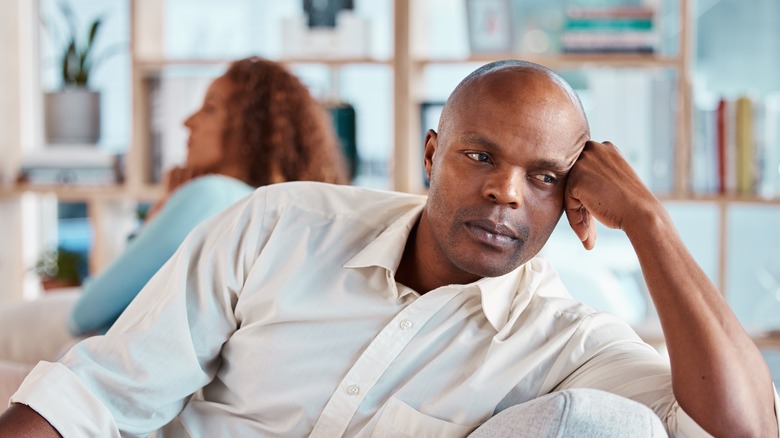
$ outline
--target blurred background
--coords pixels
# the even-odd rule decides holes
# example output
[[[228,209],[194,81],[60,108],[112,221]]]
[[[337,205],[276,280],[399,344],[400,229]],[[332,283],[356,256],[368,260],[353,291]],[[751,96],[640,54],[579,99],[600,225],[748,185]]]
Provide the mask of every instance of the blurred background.
[[[0,306],[49,294],[58,286],[47,283],[47,265],[72,262],[70,287],[103,269],[121,250],[150,202],[161,193],[161,174],[184,159],[187,133],[181,121],[199,106],[207,85],[234,59],[257,55],[286,63],[328,107],[353,170],[354,185],[421,193],[426,190],[421,156],[425,129],[435,128],[443,102],[460,79],[485,62],[506,58],[529,59],[557,70],[575,87],[584,104],[594,139],[614,141],[669,210],[686,244],[762,349],[780,383],[780,76],[780,50],[780,2],[773,0],[221,0],[0,0],[0,286]],[[622,233],[601,228],[596,249],[587,253],[565,223],[561,223],[543,252],[556,266],[575,297],[626,319],[648,340],[662,347],[662,339],[633,251]],[[75,49],[92,51],[86,79],[68,77],[64,64],[73,41]]]

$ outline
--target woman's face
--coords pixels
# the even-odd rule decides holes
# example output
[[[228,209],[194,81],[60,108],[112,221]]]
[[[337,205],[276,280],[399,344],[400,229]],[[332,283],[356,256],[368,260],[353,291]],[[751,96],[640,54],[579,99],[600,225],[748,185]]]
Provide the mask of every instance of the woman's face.
[[[227,100],[230,94],[232,84],[225,76],[218,78],[209,86],[201,108],[184,121],[184,125],[190,130],[186,167],[200,173],[217,172],[225,163],[225,155],[223,141],[223,135],[227,125],[228,115]]]

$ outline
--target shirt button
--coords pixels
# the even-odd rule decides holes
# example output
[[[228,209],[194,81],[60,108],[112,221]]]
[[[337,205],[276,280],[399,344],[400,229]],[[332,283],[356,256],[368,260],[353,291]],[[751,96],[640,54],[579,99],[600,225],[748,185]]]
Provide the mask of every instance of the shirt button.
[[[413,323],[412,321],[405,319],[400,322],[400,327],[402,330],[406,330],[412,328],[414,324]]]
[[[347,387],[346,391],[348,395],[353,396],[358,395],[360,391],[360,389],[358,385],[357,385],[354,384]]]

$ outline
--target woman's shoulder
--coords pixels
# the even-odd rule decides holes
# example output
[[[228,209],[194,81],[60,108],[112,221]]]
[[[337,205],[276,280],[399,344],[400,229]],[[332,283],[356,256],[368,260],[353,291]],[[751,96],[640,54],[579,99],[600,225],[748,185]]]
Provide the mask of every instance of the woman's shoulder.
[[[179,193],[201,197],[206,196],[232,196],[243,197],[253,192],[255,188],[238,179],[222,175],[211,174],[195,178],[180,187],[173,195],[178,195]]]
[[[201,205],[206,205],[210,204],[212,207],[225,206],[229,205],[245,197],[253,192],[255,188],[237,179],[221,175],[206,175],[195,178],[178,188],[170,197],[166,204],[170,204],[179,206],[194,203]]]

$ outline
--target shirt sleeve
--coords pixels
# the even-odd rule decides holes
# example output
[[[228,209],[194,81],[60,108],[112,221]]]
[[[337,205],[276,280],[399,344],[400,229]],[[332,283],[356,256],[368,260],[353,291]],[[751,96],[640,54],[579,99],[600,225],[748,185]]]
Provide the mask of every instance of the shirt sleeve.
[[[161,210],[128,245],[125,251],[103,272],[85,283],[82,293],[70,315],[69,326],[71,333],[76,336],[97,332],[104,333],[128,305],[157,270],[168,260],[191,230],[198,224],[249,194],[252,188],[240,182],[217,176],[205,176],[192,181],[177,190]]]
[[[617,394],[644,404],[654,410],[665,424],[670,437],[712,437],[698,425],[678,404],[674,396],[671,381],[671,369],[667,359],[663,357],[652,347],[641,340],[629,326],[611,315],[600,313],[586,319],[561,356],[561,361],[572,361],[567,366],[574,368],[573,372],[560,383],[556,389],[583,387],[598,389]],[[778,408],[778,397],[775,390],[775,412]],[[585,362],[578,365],[577,361]]]
[[[256,195],[242,201],[196,227],[173,256],[148,283],[106,334],[86,339],[69,350],[57,365],[42,363],[24,381],[12,401],[30,406],[57,428],[64,436],[116,436],[117,429],[124,435],[145,435],[167,424],[180,412],[191,395],[213,379],[220,365],[220,350],[239,324],[233,311],[246,277],[264,240],[265,191],[258,191]]]

